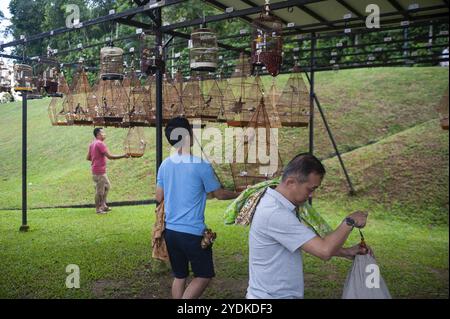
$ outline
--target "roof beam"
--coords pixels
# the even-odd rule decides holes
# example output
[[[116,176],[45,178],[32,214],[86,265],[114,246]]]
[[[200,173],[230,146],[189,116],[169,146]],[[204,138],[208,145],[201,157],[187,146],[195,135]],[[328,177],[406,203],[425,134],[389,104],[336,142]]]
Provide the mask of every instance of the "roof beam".
[[[195,25],[199,25],[203,22],[209,23],[212,22],[216,22],[228,19],[237,18],[259,13],[263,10],[264,6],[259,6],[240,10],[232,11],[234,12],[220,14],[218,15],[205,17],[205,19],[197,19],[190,21],[186,21],[162,27],[163,31],[170,30],[187,27]],[[277,2],[270,5],[271,11],[274,11],[299,5],[322,2],[327,0],[287,0],[285,1]],[[214,0],[207,0],[205,1],[210,3]]]
[[[312,17],[320,22],[329,26],[334,26],[330,22],[314,11],[310,9],[304,5],[296,5],[296,7],[303,11]]]
[[[336,1],[348,10],[353,14],[360,19],[365,21],[365,17],[360,14],[354,7],[349,4],[344,0],[336,0]]]
[[[149,30],[154,31],[154,26],[152,25],[137,21],[133,20],[124,19],[120,19],[116,21],[118,22],[127,25],[139,28],[141,28],[144,30]],[[163,31],[163,33],[164,33],[181,38],[188,40],[190,39],[190,35],[182,33],[177,31],[171,30]],[[233,46],[218,42],[218,46],[222,48],[234,51],[241,52],[245,51],[245,50],[234,47]]]
[[[31,42],[51,37],[95,25],[128,17],[128,16],[155,10],[155,9],[160,8],[165,6],[174,5],[182,2],[185,0],[167,0],[158,3],[147,5],[134,8],[117,13],[103,16],[93,19],[85,21],[80,22],[79,26],[71,28],[64,27],[34,35],[26,36],[26,39],[16,40],[0,45],[0,50],[5,49],[3,48],[26,44],[27,42]]]
[[[397,1],[398,0],[388,0],[388,1],[397,11],[402,12],[402,14],[405,18],[409,20],[411,17],[405,10]]]
[[[215,0],[204,0],[205,2],[210,4],[220,9],[225,11],[227,7],[223,4]],[[244,16],[240,18],[244,20],[248,23],[253,23],[253,20],[251,18]]]
[[[258,4],[250,0],[241,0],[241,2],[243,2],[248,5],[252,7],[258,6]],[[277,18],[281,21],[286,25],[290,23],[289,22],[277,15],[273,13],[272,14],[273,16]]]

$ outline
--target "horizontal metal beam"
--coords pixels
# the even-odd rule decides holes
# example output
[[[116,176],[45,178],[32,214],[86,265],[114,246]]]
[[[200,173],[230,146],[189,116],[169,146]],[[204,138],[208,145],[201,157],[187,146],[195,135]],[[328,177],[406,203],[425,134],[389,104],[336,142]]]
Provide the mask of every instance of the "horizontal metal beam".
[[[128,17],[137,14],[155,10],[155,9],[184,2],[184,0],[164,0],[155,3],[126,10],[122,12],[108,15],[85,21],[81,22],[77,27],[69,28],[66,27],[57,29],[34,35],[28,36],[27,35],[25,39],[12,41],[4,44],[0,45],[0,50],[9,47],[21,45],[26,45],[27,43],[43,39],[70,32],[91,26]]]
[[[233,11],[229,13],[225,13],[213,16],[209,16],[204,19],[195,19],[190,21],[186,21],[162,27],[162,31],[172,30],[194,26],[199,25],[203,23],[217,22],[229,19],[242,17],[259,13],[263,10],[264,6],[255,7],[239,10]],[[274,11],[295,6],[297,5],[315,3],[326,1],[327,0],[287,0],[285,1],[277,2],[270,5],[271,10]]]

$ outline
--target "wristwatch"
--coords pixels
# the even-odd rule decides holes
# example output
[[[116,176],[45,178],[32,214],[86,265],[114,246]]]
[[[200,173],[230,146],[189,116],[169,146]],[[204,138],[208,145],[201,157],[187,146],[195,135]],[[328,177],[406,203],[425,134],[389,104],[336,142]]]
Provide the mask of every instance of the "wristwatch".
[[[344,218],[346,219],[344,220],[348,226],[355,227],[356,222],[355,221],[355,220],[350,217],[346,217],[348,218]]]

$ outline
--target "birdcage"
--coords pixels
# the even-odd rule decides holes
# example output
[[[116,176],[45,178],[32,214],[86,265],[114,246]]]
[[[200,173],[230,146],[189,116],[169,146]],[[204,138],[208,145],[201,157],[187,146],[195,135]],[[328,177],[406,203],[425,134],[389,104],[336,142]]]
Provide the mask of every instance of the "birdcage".
[[[57,67],[49,67],[44,71],[43,76],[43,86],[44,88],[46,93],[50,96],[54,96],[58,94],[58,85],[59,71]]]
[[[214,72],[217,68],[217,60],[218,50],[217,39],[216,34],[209,29],[203,28],[199,28],[201,29],[194,30],[191,35],[190,60],[190,67],[192,71],[203,72]]]
[[[98,84],[96,93],[95,94],[95,99],[97,103],[97,108],[94,120],[95,125],[113,126],[118,127],[128,123],[123,123],[125,117],[129,114],[130,108],[129,98],[120,80],[100,80]]]
[[[165,73],[163,78],[162,101],[162,109],[163,113],[162,115],[163,123],[167,122],[171,118],[176,115],[179,115],[183,113],[183,108],[181,102],[181,98],[176,87],[177,83],[170,81]],[[153,127],[156,122],[156,81],[154,76],[148,76],[148,77],[145,83],[145,87],[149,98],[150,107],[149,111],[150,117],[150,123]]]
[[[127,120],[131,126],[146,126],[155,121],[155,115],[153,110],[152,112],[151,99],[152,94],[151,90],[147,90],[144,85],[142,85],[141,81],[136,73],[137,72],[132,72],[129,77],[130,81],[129,86],[127,91],[129,99],[130,106],[129,107],[130,109]],[[124,84],[125,91],[127,88]]]
[[[44,81],[42,77],[43,76],[33,76],[32,83],[32,88],[31,92],[28,95],[28,99],[41,99],[44,89]]]
[[[140,58],[141,72],[150,75],[155,74],[158,69],[163,70],[163,72],[165,68],[165,64],[162,58],[162,47],[155,48],[155,39],[153,35],[148,35],[143,33],[140,38]]]
[[[201,87],[201,81],[200,77],[194,76],[185,84],[181,97],[184,108],[182,115],[188,118],[192,118],[200,116],[200,115],[205,103],[202,92]]]
[[[234,159],[230,163],[231,171],[236,191],[241,191],[252,185],[277,177],[281,174],[283,165],[281,159],[278,149],[278,140],[277,131],[272,129],[271,123],[265,105],[264,98],[261,98],[260,102],[248,125],[244,128],[242,136],[237,135],[236,146],[234,153]]]
[[[185,111],[184,102],[182,98],[182,93],[185,87],[185,83],[181,72],[178,71],[175,76],[173,80],[165,75],[163,85],[163,117],[165,121],[177,116],[185,116]]]
[[[11,90],[11,76],[10,78],[11,73],[6,65],[3,60],[0,60],[0,92],[10,92]]]
[[[14,71],[14,79],[15,83],[14,90],[18,92],[25,91],[30,92],[32,91],[33,83],[33,70],[31,66],[23,64],[15,64],[13,69]]]
[[[245,76],[244,76],[229,79],[229,84],[224,94],[225,104],[225,114],[228,126],[239,127],[245,127],[253,116],[258,106],[261,99],[264,95],[264,88],[260,76],[253,77]]]
[[[70,113],[69,117],[70,117],[69,121],[73,122],[73,125],[78,125],[82,126],[87,125],[93,125],[94,112],[96,105],[96,101],[91,98],[92,92],[91,86],[90,86],[87,75],[83,68],[81,68],[76,76],[74,80],[76,84],[69,97]]]
[[[200,116],[202,120],[211,121],[221,121],[225,120],[225,102],[223,93],[218,81],[213,78],[206,81],[203,86],[203,90],[205,98],[204,99],[203,110],[202,108]]]
[[[280,72],[282,61],[282,49],[283,45],[282,34],[283,25],[282,21],[271,14],[270,9],[269,1],[266,0],[266,4],[264,7],[263,11],[260,15],[252,24],[252,61],[253,67],[261,67],[265,66],[270,74],[273,76],[277,76]]]
[[[123,66],[124,62],[123,55],[123,49],[116,47],[103,47],[100,52],[100,76],[102,80],[122,80],[124,76],[123,71]]]
[[[58,80],[58,95],[53,96],[49,105],[48,110],[48,114],[51,121],[52,125],[57,126],[63,126],[72,125],[70,113],[70,90],[63,73],[60,73]]]
[[[143,156],[145,152],[146,144],[144,136],[144,131],[142,127],[131,127],[128,132],[127,136],[124,142],[124,152],[130,156],[134,158],[138,158]]]
[[[277,100],[275,108],[277,111],[283,126],[294,127],[305,127],[309,125],[310,107],[310,95],[301,73],[299,69],[295,67],[294,71],[288,80],[278,100]]]
[[[440,117],[440,121],[442,129],[447,130],[449,130],[449,90],[448,88],[441,100],[438,110]]]

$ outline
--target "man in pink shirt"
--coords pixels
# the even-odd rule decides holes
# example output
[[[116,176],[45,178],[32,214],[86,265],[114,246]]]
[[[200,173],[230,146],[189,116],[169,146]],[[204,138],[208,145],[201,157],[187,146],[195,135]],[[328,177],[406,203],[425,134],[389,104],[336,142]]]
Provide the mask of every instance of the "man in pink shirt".
[[[106,135],[102,128],[95,128],[94,131],[95,140],[90,144],[87,159],[91,164],[92,172],[96,190],[95,200],[96,210],[97,214],[104,214],[111,210],[106,203],[107,194],[111,186],[110,182],[106,174],[106,159],[115,160],[125,158],[129,158],[129,154],[118,156],[110,154],[108,149],[104,142]]]

